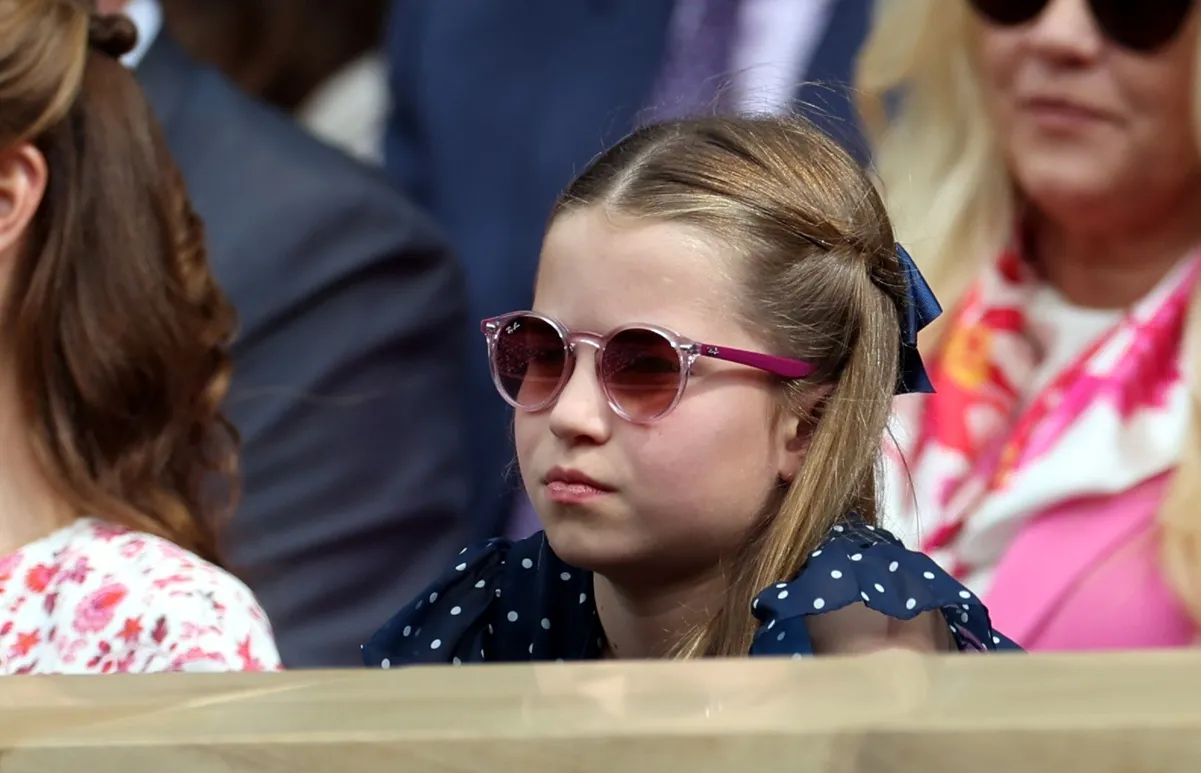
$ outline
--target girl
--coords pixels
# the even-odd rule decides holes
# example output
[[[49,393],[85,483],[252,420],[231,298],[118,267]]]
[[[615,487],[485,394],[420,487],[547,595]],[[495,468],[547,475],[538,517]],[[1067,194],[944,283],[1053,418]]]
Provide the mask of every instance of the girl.
[[[992,628],[985,607],[925,556],[908,551],[876,525],[876,464],[893,393],[928,388],[914,345],[916,333],[939,309],[894,236],[873,184],[843,151],[811,126],[784,118],[708,119],[644,127],[601,156],[568,188],[552,217],[543,248],[533,307],[482,323],[497,389],[517,410],[514,431],[522,477],[546,531],[524,541],[495,540],[464,551],[456,565],[380,630],[364,648],[366,663],[386,667],[403,663],[806,654],[866,651],[895,645],[924,651],[1012,649]]]
[[[214,528],[236,486],[237,440],[220,410],[231,370],[226,348],[233,331],[233,313],[208,270],[201,228],[133,75],[118,60],[136,40],[133,25],[126,17],[90,17],[85,0],[23,0],[0,3],[0,244],[0,673],[92,673],[276,669],[281,665],[268,621],[247,587],[219,567]]]

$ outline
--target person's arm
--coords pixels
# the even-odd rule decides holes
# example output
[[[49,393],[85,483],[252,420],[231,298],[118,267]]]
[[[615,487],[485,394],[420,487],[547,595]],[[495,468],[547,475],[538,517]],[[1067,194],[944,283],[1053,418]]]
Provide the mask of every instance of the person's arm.
[[[925,612],[909,620],[900,620],[875,611],[860,603],[847,606],[832,612],[810,616],[807,620],[807,626],[815,654],[857,654],[897,648],[926,653],[933,653],[957,650],[943,614],[938,611]]]
[[[302,207],[282,200],[270,235],[255,233],[234,254],[272,253],[283,258],[265,262],[290,275],[260,289],[271,301],[244,305],[261,311],[259,318],[242,318],[242,333],[234,349],[235,379],[226,405],[243,441],[244,493],[224,540],[232,568],[248,582],[269,615],[287,667],[349,666],[361,664],[359,646],[405,601],[421,589],[460,548],[467,489],[462,448],[460,375],[464,296],[460,271],[426,219],[396,196],[372,196],[382,185],[352,199],[332,183],[317,206]]]

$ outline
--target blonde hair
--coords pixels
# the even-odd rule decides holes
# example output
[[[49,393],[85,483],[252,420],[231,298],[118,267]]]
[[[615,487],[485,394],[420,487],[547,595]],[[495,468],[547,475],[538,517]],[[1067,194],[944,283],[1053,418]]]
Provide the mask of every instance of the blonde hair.
[[[615,215],[684,223],[700,227],[728,246],[738,260],[735,270],[741,316],[772,353],[815,363],[817,372],[803,381],[788,382],[781,391],[783,408],[815,422],[802,468],[790,484],[783,485],[730,567],[727,597],[709,621],[679,642],[677,657],[746,655],[756,627],[749,608],[756,592],[792,577],[837,521],[855,511],[872,524],[876,518],[876,467],[898,375],[900,315],[906,302],[906,281],[897,257],[891,225],[875,186],[846,152],[808,123],[786,118],[711,118],[643,127],[597,159],[566,191],[554,214],[596,205]],[[814,387],[821,384],[830,390],[814,413]]]
[[[876,165],[897,231],[945,307],[956,303],[986,260],[996,255],[1010,236],[1016,212],[1016,198],[994,130],[985,109],[972,53],[973,26],[978,23],[967,3],[942,0],[877,0],[872,30],[860,56],[856,81],[860,110],[876,152]],[[1193,409],[1180,461],[1159,514],[1163,573],[1197,620],[1201,621],[1201,519],[1196,510],[1201,497],[1201,429],[1196,408],[1201,405],[1201,386],[1196,373],[1201,356],[1201,289],[1194,290],[1185,336],[1188,388]],[[1194,70],[1193,120],[1199,150],[1201,146],[1201,39]],[[940,329],[936,324],[926,338],[937,337]],[[888,104],[904,91],[899,105]]]

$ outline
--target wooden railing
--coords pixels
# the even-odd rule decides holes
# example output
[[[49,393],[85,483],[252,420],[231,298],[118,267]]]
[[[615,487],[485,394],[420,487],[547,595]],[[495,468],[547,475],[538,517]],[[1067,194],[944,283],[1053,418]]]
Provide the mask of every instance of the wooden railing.
[[[418,668],[388,671],[300,672],[282,674],[30,677],[0,678],[0,773],[303,773],[323,771],[342,773],[810,773],[1201,773],[1201,654],[1187,651],[1132,655],[924,657],[899,651],[857,658],[702,662]]]

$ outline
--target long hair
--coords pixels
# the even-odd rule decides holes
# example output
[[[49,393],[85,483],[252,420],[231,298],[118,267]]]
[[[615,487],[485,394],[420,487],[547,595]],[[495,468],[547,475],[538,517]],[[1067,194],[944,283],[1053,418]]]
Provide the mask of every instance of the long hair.
[[[125,16],[95,17],[82,0],[9,0],[0,9],[0,149],[31,144],[46,158],[48,183],[13,274],[3,321],[12,341],[14,374],[33,453],[49,483],[81,514],[93,515],[168,539],[216,563],[215,523],[236,497],[237,434],[219,410],[231,376],[227,350],[235,317],[207,268],[202,227],[135,78],[116,58],[133,46],[137,32]]]
[[[905,303],[905,280],[898,262],[891,226],[875,187],[849,155],[807,122],[787,118],[712,118],[643,127],[596,160],[566,191],[555,214],[594,205],[616,214],[698,226],[741,257],[736,280],[740,314],[774,354],[815,363],[816,373],[802,381],[788,382],[781,391],[781,408],[812,421],[812,434],[800,471],[767,508],[735,560],[728,562],[727,596],[710,620],[680,641],[675,653],[681,657],[745,655],[755,631],[750,605],[755,594],[773,583],[790,579],[837,521],[852,511],[875,523],[877,465],[898,373],[899,315]],[[812,412],[818,387],[829,391]]]
[[[874,24],[859,61],[856,83],[861,112],[876,150],[876,161],[887,203],[897,230],[944,304],[956,304],[986,260],[996,255],[1009,237],[1017,210],[1016,197],[997,138],[985,108],[973,52],[976,21],[966,3],[941,0],[877,0]],[[1194,292],[1185,332],[1187,385],[1192,409],[1183,451],[1159,515],[1163,572],[1197,621],[1201,622],[1201,479],[1201,295],[1200,285]],[[1199,38],[1194,70],[1193,123],[1198,148],[1201,152],[1201,42]],[[926,343],[933,343],[940,330],[936,323]],[[898,109],[888,109],[895,96],[901,96]]]

